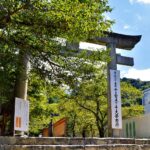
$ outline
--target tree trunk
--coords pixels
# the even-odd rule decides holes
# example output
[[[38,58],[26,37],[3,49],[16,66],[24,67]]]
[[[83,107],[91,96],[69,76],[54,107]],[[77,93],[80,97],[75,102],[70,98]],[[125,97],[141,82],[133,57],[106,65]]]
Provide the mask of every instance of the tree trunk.
[[[96,117],[96,123],[99,134],[99,137],[104,137],[104,133],[105,134],[103,125],[101,125],[101,124],[98,114]]]
[[[26,100],[27,99],[27,95],[28,81],[28,76],[30,64],[29,59],[29,54],[28,54],[24,52],[20,54],[19,62],[18,63],[18,67],[16,85],[15,93],[15,97],[21,98]]]
[[[75,137],[76,135],[75,129],[76,119],[76,114],[74,117],[72,129],[72,136]]]
[[[15,103],[15,99],[16,97],[21,98],[25,100],[27,99],[27,95],[28,81],[28,75],[30,67],[29,56],[29,54],[23,51],[20,51],[18,62],[18,66],[17,70],[16,81],[14,95],[14,99],[12,101],[12,105],[11,120],[11,133],[9,134],[13,135],[14,133],[14,117]]]
[[[99,134],[99,137],[103,137],[101,134],[101,128],[99,124],[99,120],[100,119],[96,118],[96,123]]]

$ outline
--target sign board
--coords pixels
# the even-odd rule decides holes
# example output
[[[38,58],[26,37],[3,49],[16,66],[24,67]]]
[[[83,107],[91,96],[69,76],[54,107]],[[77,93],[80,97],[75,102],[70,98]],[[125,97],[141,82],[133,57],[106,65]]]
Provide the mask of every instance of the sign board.
[[[120,85],[120,71],[116,70],[110,70],[110,82],[111,98],[111,109],[112,113],[111,111],[112,115],[111,114],[112,118],[112,128],[115,129],[122,129],[122,120],[121,105],[121,100]]]
[[[23,99],[17,98],[15,100],[15,109],[14,124],[14,130],[21,131],[28,131],[29,121],[29,101]]]

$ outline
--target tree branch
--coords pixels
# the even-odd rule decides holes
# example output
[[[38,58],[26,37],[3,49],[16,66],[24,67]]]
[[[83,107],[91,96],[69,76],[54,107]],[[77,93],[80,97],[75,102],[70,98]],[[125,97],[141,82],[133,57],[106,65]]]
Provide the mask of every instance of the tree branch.
[[[76,100],[76,103],[81,107],[91,112],[95,115],[97,114],[92,110],[90,108],[86,107],[80,103],[79,104],[78,100]]]

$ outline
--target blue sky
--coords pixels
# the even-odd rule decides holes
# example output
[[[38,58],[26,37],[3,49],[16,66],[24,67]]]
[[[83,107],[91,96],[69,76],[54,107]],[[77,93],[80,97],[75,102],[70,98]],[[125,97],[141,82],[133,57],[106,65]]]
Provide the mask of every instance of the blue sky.
[[[121,70],[121,75],[130,78],[136,78],[147,81],[150,81],[150,0],[121,0],[123,1],[117,0],[109,0],[109,3],[113,10],[108,16],[109,17],[114,20],[115,20],[115,24],[111,27],[114,32],[131,35],[142,35],[142,39],[141,40],[135,47],[132,51],[117,50],[119,54],[120,53],[125,56],[129,56],[134,58],[135,63],[134,67],[128,67],[118,66],[118,69]]]

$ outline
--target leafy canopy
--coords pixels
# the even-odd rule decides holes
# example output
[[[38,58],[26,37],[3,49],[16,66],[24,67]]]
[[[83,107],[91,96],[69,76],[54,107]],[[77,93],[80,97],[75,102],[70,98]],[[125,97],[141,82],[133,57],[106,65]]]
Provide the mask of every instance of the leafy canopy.
[[[1,47],[0,57],[1,61],[0,66],[0,72],[6,72],[9,76],[13,75],[10,80],[13,81],[11,85],[8,85],[8,88],[12,86],[13,87],[15,83],[16,77],[19,71],[24,69],[20,60],[20,55],[27,54],[31,57],[28,58],[31,64],[32,69],[36,70],[38,74],[46,74],[49,79],[59,77],[57,79],[64,78],[64,70],[67,71],[72,67],[74,67],[72,58],[68,58],[68,55],[64,55],[71,49],[62,48],[62,45],[60,42],[60,38],[63,38],[71,42],[77,42],[89,39],[95,36],[102,36],[104,29],[105,31],[109,30],[112,22],[104,17],[104,13],[112,11],[108,4],[107,0],[98,1],[100,0],[39,0],[0,0],[0,49]],[[62,49],[66,52],[62,55]],[[5,80],[1,85],[5,86]]]

